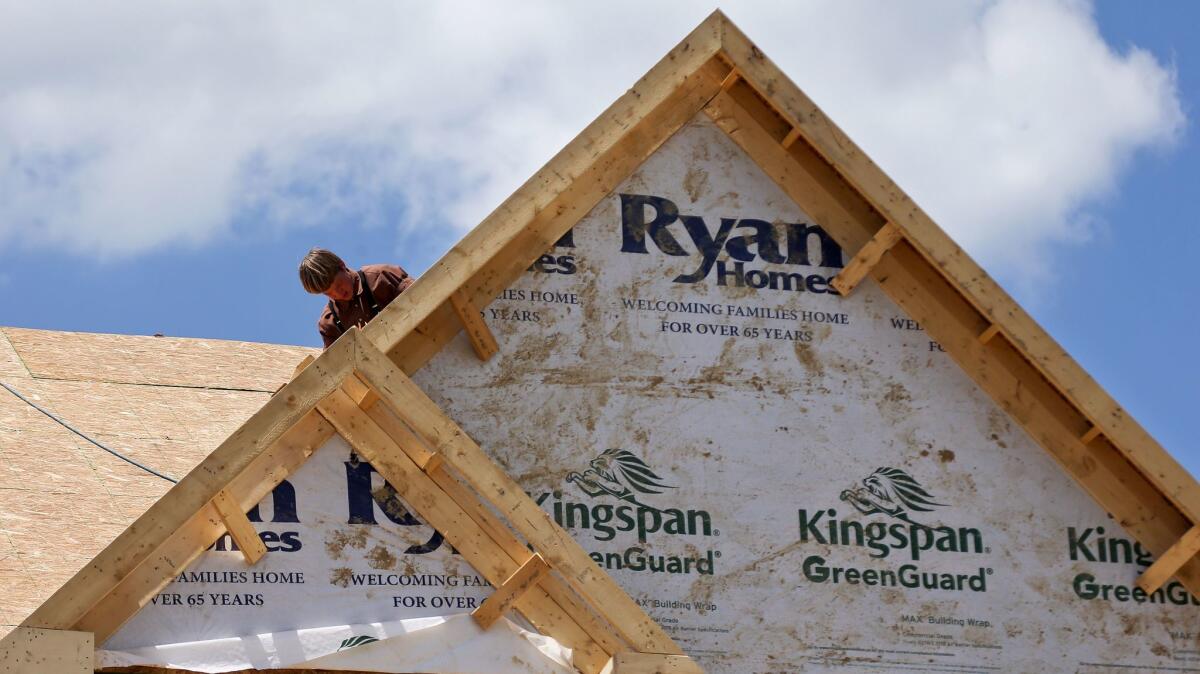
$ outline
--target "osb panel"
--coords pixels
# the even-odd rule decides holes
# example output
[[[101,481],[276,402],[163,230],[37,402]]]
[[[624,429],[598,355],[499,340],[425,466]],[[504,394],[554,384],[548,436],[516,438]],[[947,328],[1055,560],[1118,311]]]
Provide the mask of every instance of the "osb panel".
[[[0,429],[19,430],[34,428],[39,421],[46,420],[45,416],[16,397],[6,390],[0,389]],[[42,394],[46,387],[46,382],[30,379],[13,379],[6,382],[23,396],[36,404],[44,406],[45,399]]]
[[[67,494],[53,493],[40,493],[25,489],[0,489],[0,525],[23,561],[42,558],[45,569],[53,572],[59,565],[56,560],[59,556],[92,557],[120,533],[128,523],[117,519],[111,496],[105,492],[91,492]],[[52,551],[52,556],[43,557],[34,553]]]
[[[0,331],[0,378],[6,382],[10,379],[26,378],[31,375],[21,362],[17,353],[2,331]]]
[[[310,349],[220,341],[96,335],[4,328],[0,330],[0,377],[23,395],[97,441],[166,475],[180,479],[267,401]],[[0,636],[7,633],[157,500],[172,485],[125,462],[73,434],[7,392],[0,389]]]
[[[90,491],[104,491],[105,487],[98,476],[86,450],[81,450],[74,435],[47,421],[32,428],[19,430],[0,428],[0,487],[49,493],[75,494]]]
[[[198,441],[214,432],[219,433],[218,443],[270,398],[270,394],[253,391],[199,389],[55,380],[34,380],[25,384],[33,394],[18,389],[33,401],[88,435],[121,438],[159,438],[184,441]]]
[[[4,328],[4,332],[33,377],[70,380],[272,391],[290,379],[294,366],[307,355],[317,353],[310,348],[215,340],[95,334]]]

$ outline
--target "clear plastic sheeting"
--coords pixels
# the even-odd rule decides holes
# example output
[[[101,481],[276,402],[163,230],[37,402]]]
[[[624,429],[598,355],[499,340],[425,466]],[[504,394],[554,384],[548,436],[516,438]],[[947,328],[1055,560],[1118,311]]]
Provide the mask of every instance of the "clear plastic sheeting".
[[[576,674],[571,664],[571,651],[550,638],[524,629],[504,618],[485,631],[467,614],[377,623],[324,627],[164,645],[124,650],[97,650],[97,668],[143,665],[178,668],[215,674],[246,669],[274,669],[281,668],[363,671],[387,673],[414,672],[469,674]]]

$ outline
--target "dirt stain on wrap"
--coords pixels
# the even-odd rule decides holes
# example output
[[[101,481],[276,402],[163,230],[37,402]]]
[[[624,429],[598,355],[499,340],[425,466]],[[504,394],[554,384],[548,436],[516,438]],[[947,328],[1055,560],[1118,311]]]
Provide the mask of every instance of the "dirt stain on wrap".
[[[367,556],[368,565],[374,569],[386,570],[395,568],[398,559],[383,545],[377,545],[370,550]]]
[[[818,377],[823,375],[823,366],[810,345],[802,342],[796,341],[794,345],[795,354],[799,362],[804,366],[811,376]]]
[[[351,568],[345,567],[341,567],[332,570],[330,576],[330,584],[337,585],[344,588],[349,586],[353,573]]]
[[[358,549],[365,549],[367,541],[367,532],[365,528],[359,527],[350,532],[342,531],[334,531],[326,541],[325,545],[327,553],[332,559],[340,559],[344,557],[344,550],[347,546]]]
[[[707,171],[698,167],[694,166],[688,169],[683,181],[683,187],[688,194],[692,202],[699,202],[702,197],[707,190],[709,177]]]

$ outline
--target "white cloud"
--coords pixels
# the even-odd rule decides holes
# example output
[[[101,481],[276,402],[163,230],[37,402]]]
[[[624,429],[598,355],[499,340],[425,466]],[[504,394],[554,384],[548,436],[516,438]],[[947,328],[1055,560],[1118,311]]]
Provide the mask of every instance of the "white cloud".
[[[567,3],[545,0],[503,6],[497,2],[255,3],[5,3],[0,37],[0,245],[54,246],[91,256],[122,257],[177,243],[203,245],[227,234],[238,217],[272,227],[312,225],[347,216],[410,231],[434,223],[439,208],[453,225],[468,227],[484,216],[700,21],[711,7],[692,3]],[[1081,240],[1088,232],[1083,206],[1109,191],[1133,151],[1172,142],[1184,124],[1172,73],[1143,50],[1116,51],[1101,39],[1086,3],[1042,1],[885,3],[824,0],[804,3],[734,2],[725,6],[731,17],[970,251],[1012,273],[1040,273],[1047,258],[1027,252],[1041,242]]]

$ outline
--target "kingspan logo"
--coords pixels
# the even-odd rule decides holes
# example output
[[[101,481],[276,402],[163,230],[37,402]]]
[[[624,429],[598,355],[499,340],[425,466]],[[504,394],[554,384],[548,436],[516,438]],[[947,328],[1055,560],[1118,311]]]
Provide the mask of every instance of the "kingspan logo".
[[[647,464],[630,451],[611,447],[589,462],[590,468],[583,473],[570,472],[566,478],[568,482],[577,484],[584,492],[593,497],[609,496],[632,503],[642,508],[653,510],[659,510],[638,500],[638,494],[661,494],[663,490],[677,488],[661,482],[662,478],[652,471]]]
[[[912,476],[902,469],[891,467],[880,467],[861,481],[860,485],[841,491],[840,500],[849,503],[863,516],[882,515],[889,519],[868,522],[840,519],[837,509],[799,510],[800,542],[831,546],[866,548],[873,559],[886,559],[894,553],[906,555],[915,563],[931,552],[978,554],[990,553],[980,529],[969,527],[932,526],[917,520],[925,514],[948,506],[940,502]],[[993,570],[981,568],[974,574],[924,573],[914,564],[904,564],[895,571],[828,566],[824,558],[813,554],[805,559],[803,572],[810,581],[937,589],[986,591],[986,578]]]
[[[648,555],[642,546],[650,537],[659,535],[712,537],[720,534],[713,526],[711,514],[706,510],[657,507],[650,502],[652,498],[675,488],[633,452],[618,447],[605,450],[589,462],[589,468],[583,472],[570,472],[565,479],[597,502],[585,503],[571,501],[559,490],[541,494],[536,500],[540,506],[548,507],[556,522],[565,529],[587,529],[598,542],[614,541],[618,533],[635,533],[638,544],[619,552],[593,552],[590,557],[606,568],[658,572],[711,574],[719,550],[691,556]]]
[[[934,501],[932,496],[922,487],[918,481],[901,469],[882,466],[862,481],[862,486],[844,490],[840,496],[840,500],[848,502],[865,515],[881,513],[914,524],[909,515],[909,511],[930,512],[945,505]]]

